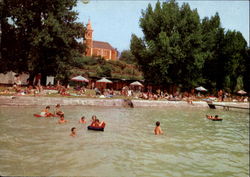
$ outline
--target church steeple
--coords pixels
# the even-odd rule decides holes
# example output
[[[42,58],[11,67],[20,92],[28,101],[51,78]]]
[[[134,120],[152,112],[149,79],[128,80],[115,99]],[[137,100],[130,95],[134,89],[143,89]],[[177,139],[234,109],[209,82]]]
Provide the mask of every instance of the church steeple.
[[[90,30],[92,30],[91,22],[89,18],[88,20],[87,29]]]
[[[90,19],[88,19],[88,22],[85,27],[86,31],[85,32],[84,38],[86,39],[84,40],[85,46],[85,56],[91,56],[89,57],[97,56],[102,58],[106,60],[115,60],[119,59],[117,57],[118,53],[117,50],[112,47],[109,43],[100,41],[94,41],[93,38],[93,31]]]
[[[92,49],[90,48],[93,48],[93,41],[92,36],[93,38],[92,33],[93,35],[93,30],[92,28],[90,19],[89,18],[88,23],[86,29],[85,35],[86,45],[87,50],[86,48],[86,54],[87,56],[91,56],[92,54]]]

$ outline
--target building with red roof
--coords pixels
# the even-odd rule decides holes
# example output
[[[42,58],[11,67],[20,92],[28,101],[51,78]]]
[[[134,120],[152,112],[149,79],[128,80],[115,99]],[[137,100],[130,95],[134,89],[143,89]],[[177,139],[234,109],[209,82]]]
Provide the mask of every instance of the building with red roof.
[[[109,44],[108,42],[96,41],[93,40],[93,31],[90,20],[88,22],[86,31],[85,36],[86,51],[85,52],[86,56],[98,56],[102,57],[106,60],[117,60],[118,56],[118,51]]]

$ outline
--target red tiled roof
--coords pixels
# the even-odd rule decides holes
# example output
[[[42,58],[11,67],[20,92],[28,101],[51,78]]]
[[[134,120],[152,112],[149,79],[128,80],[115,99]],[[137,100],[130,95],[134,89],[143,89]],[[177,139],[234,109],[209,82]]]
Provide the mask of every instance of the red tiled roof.
[[[109,43],[105,42],[97,41],[93,41],[93,48],[99,48],[106,49],[115,50]]]

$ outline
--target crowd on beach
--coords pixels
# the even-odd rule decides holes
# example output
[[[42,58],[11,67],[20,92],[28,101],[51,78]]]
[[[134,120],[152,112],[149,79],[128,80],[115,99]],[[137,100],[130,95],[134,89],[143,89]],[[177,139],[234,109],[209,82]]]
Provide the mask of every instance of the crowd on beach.
[[[164,90],[157,89],[154,93],[151,89],[143,89],[148,91],[142,91],[142,89],[138,89],[136,90],[127,86],[125,86],[120,90],[107,89],[95,87],[89,88],[84,87],[86,86],[77,86],[72,88],[69,85],[65,86],[61,85],[58,81],[57,84],[53,85],[49,82],[45,87],[39,84],[32,86],[32,85],[24,87],[16,83],[11,87],[6,87],[0,91],[0,95],[7,95],[22,96],[26,95],[39,96],[49,95],[53,94],[63,96],[73,96],[77,97],[78,96],[100,98],[107,98],[120,97],[140,99],[149,100],[157,100],[180,101],[185,101],[188,103],[192,104],[192,102],[198,100],[224,102],[222,101],[235,102],[248,102],[248,96],[240,95],[232,95],[222,90],[220,90],[214,95],[209,94],[205,92],[199,92],[193,89],[189,92],[186,91],[184,92],[175,91],[171,93]]]

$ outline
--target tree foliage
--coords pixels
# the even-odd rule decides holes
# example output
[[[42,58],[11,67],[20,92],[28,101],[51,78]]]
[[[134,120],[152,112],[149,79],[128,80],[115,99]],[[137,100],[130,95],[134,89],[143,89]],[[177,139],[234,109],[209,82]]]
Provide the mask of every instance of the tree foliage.
[[[249,93],[250,91],[250,49],[249,46],[246,50],[246,56],[244,61],[245,62],[241,64],[246,67],[245,68],[243,75],[243,82],[244,84],[245,82],[244,87]]]
[[[2,15],[1,21],[2,33],[2,43],[1,47],[2,57],[0,61],[1,67],[1,72],[3,72],[11,70],[17,72],[29,72],[32,76],[37,73],[42,73],[42,76],[59,74],[63,76],[67,77],[68,65],[72,59],[80,54],[84,50],[84,46],[78,41],[84,37],[84,28],[83,24],[75,22],[78,14],[72,10],[75,5],[76,7],[76,0],[55,0],[51,1],[47,0],[35,0],[37,1],[29,0],[21,1],[13,0],[4,0],[1,5]]]
[[[201,20],[196,9],[191,10],[189,5],[185,3],[180,7],[174,0],[168,2],[157,2],[154,9],[150,3],[146,10],[142,10],[142,16],[140,19],[140,26],[143,32],[144,36],[140,38],[133,34],[131,40],[130,49],[144,75],[145,80],[152,83],[162,85],[182,85],[183,88],[192,88],[199,85],[203,85],[209,88],[214,88],[221,89],[226,87],[233,91],[241,81],[246,82],[249,78],[246,73],[249,73],[249,67],[244,66],[249,62],[249,55],[246,54],[247,43],[240,32],[232,31],[228,30],[227,33],[221,26],[220,18],[218,12],[210,18],[206,17]],[[250,88],[244,83],[245,88]]]
[[[157,2],[154,10],[149,3],[147,10],[142,12],[142,16],[140,20],[140,26],[144,34],[144,38],[139,38],[132,34],[131,45],[131,51],[136,58],[140,67],[144,73],[145,79],[153,83],[165,85],[168,84],[174,84],[178,85],[182,83],[185,87],[189,87],[197,85],[197,83],[202,81],[201,72],[204,62],[204,52],[202,52],[202,33],[199,16],[196,10],[191,10],[188,4],[184,3],[180,8],[176,2],[172,1],[168,3],[163,3]]]
[[[136,63],[136,59],[133,54],[132,54],[130,50],[124,50],[123,52],[122,50],[119,60],[124,61],[127,63],[132,64]]]

